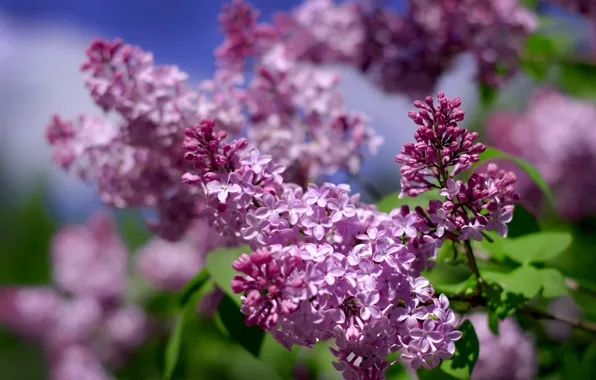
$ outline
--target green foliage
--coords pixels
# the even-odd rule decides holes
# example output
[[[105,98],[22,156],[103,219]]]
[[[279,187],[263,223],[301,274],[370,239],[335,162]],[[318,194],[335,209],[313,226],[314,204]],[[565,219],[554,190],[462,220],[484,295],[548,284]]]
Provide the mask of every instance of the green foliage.
[[[476,280],[474,276],[470,276],[469,278],[461,282],[457,283],[453,283],[433,282],[436,293],[459,294],[465,292],[466,290],[474,288],[476,283]]]
[[[398,208],[404,205],[408,205],[412,210],[419,206],[426,210],[428,206],[429,201],[436,199],[442,199],[438,194],[439,190],[432,190],[421,194],[416,197],[409,197],[407,196],[399,200],[399,192],[393,193],[386,196],[381,199],[377,204],[377,209],[382,212],[388,213],[392,211],[393,209]]]
[[[144,245],[150,238],[150,233],[146,226],[145,222],[139,214],[128,210],[116,212],[120,234],[123,240],[126,244],[131,254]]]
[[[479,86],[479,94],[481,105],[486,109],[490,108],[497,98],[498,94],[495,88],[482,82]]]
[[[482,295],[487,302],[488,312],[489,327],[493,334],[497,335],[499,334],[498,325],[498,321],[506,318],[512,315],[523,305],[528,301],[528,298],[523,295],[505,291],[501,285],[492,283],[494,284],[488,284],[484,287]]]
[[[592,343],[585,351],[582,359],[581,366],[581,370],[582,374],[579,378],[588,379],[593,378],[596,373],[596,343]]]
[[[441,369],[446,373],[458,379],[469,379],[479,356],[479,342],[474,327],[471,322],[466,320],[460,327],[459,329],[463,334],[461,339],[456,344],[456,351],[452,358],[441,363]]]
[[[202,268],[204,269],[200,272],[192,279],[188,282],[180,293],[179,298],[179,302],[181,307],[185,307],[195,293],[201,289],[210,278],[209,273],[206,268]]]
[[[1,212],[0,224],[0,242],[0,282],[6,284],[38,284],[47,283],[50,279],[50,268],[49,261],[50,243],[57,226],[45,209],[43,192],[35,192],[24,202],[5,205]]]
[[[554,205],[554,197],[550,188],[536,168],[530,163],[524,160],[494,148],[488,147],[480,156],[481,161],[483,161],[497,158],[504,159],[511,161],[518,165],[530,178],[542,191],[549,203]]]
[[[539,81],[546,79],[551,65],[550,59],[551,60],[555,53],[555,47],[554,43],[549,36],[543,34],[535,33],[527,38],[525,45],[520,58],[520,65],[529,76]]]
[[[562,253],[569,248],[572,242],[572,238],[569,233],[561,232],[539,232],[520,237],[503,240],[500,246],[504,251],[506,255],[517,262],[524,264],[535,262],[545,262],[554,258]]]
[[[539,270],[541,277],[541,282],[543,287],[542,292],[542,296],[546,298],[554,298],[569,294],[569,292],[565,280],[564,276],[556,269],[550,268],[545,268],[540,270]]]
[[[184,311],[181,311],[177,317],[175,322],[175,326],[166,347],[165,356],[165,361],[164,380],[170,380],[174,371],[179,357],[182,338],[182,334],[184,325]]]
[[[285,379],[291,379],[293,376],[292,372],[299,352],[299,347],[294,346],[291,351],[288,350],[274,339],[271,334],[265,334],[260,351],[259,359],[271,368],[275,369],[280,376]]]
[[[596,99],[596,64],[585,62],[562,62],[559,66],[557,82],[559,87],[564,91],[569,94],[576,97],[592,100]]]
[[[538,2],[538,0],[521,0],[520,3],[521,5],[525,7],[533,10],[537,8]]]
[[[542,287],[541,274],[535,267],[524,265],[509,273],[487,272],[482,273],[485,279],[498,283],[507,293],[520,294],[529,299],[531,299],[539,293]]]
[[[218,308],[218,316],[230,337],[232,339],[239,344],[256,357],[259,357],[264,338],[265,332],[257,326],[247,326],[245,323],[245,316],[241,313],[237,304],[230,296],[226,294],[221,301]]]
[[[232,262],[238,258],[243,253],[250,253],[251,249],[246,245],[244,246],[236,247],[232,248],[228,247],[216,249],[210,252],[207,257],[205,266],[214,282],[238,305],[241,305],[240,295],[234,293],[231,288],[231,282],[233,278],[237,273],[232,266]]]
[[[514,209],[513,219],[511,221],[508,225],[508,234],[507,238],[514,238],[536,232],[540,231],[540,227],[535,217],[531,214],[524,208],[521,205],[517,204]]]
[[[184,293],[187,298],[187,302],[182,304],[176,318],[173,331],[171,334],[166,347],[165,354],[165,360],[164,379],[169,380],[172,376],[178,362],[182,343],[183,331],[188,320],[196,318],[196,307],[199,301],[205,293],[213,288],[213,282],[204,280],[206,281],[201,281],[202,287],[193,286],[193,292],[189,293],[187,288],[184,289],[188,292]],[[200,273],[197,277],[201,277]],[[198,281],[193,283],[196,285]]]

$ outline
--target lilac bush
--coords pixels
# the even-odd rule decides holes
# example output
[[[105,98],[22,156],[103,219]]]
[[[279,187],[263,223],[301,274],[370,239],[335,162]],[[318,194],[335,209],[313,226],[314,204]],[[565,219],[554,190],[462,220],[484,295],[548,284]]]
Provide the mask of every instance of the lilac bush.
[[[42,343],[50,363],[52,379],[112,378],[108,370],[119,367],[134,351],[157,335],[147,303],[132,296],[128,281],[141,276],[153,295],[175,301],[178,324],[166,349],[165,378],[173,374],[186,322],[213,318],[219,330],[258,357],[261,342],[245,343],[246,337],[265,332],[289,352],[329,342],[334,368],[345,379],[381,379],[401,364],[410,374],[464,371],[474,379],[530,379],[537,373],[533,341],[519,329],[512,315],[550,320],[544,329],[555,340],[554,323],[596,332],[596,325],[556,310],[556,298],[567,293],[566,278],[547,261],[568,248],[571,238],[563,232],[539,231],[502,242],[521,228],[509,224],[530,180],[547,195],[551,183],[564,212],[586,211],[585,182],[570,180],[569,165],[586,164],[591,150],[590,105],[565,98],[551,90],[541,90],[524,116],[496,115],[489,124],[489,140],[498,147],[533,162],[545,180],[528,164],[509,172],[511,165],[484,159],[507,156],[479,142],[480,134],[465,127],[461,99],[438,92],[435,98],[427,96],[461,53],[474,56],[478,84],[483,91],[500,88],[522,68],[527,71],[532,38],[539,38],[537,13],[515,0],[409,1],[401,13],[371,1],[308,0],[290,12],[276,14],[272,24],[261,23],[258,10],[241,0],[226,4],[218,19],[225,39],[215,51],[216,70],[212,78],[192,87],[186,74],[174,65],[156,65],[152,53],[119,40],[93,40],[81,67],[90,96],[105,113],[106,118],[53,116],[46,131],[55,164],[97,187],[99,198],[109,206],[149,211],[147,223],[154,235],[130,259],[108,216],[101,213],[84,226],[66,226],[54,238],[51,251],[53,285],[44,287],[11,287],[1,291],[0,322],[21,335]],[[325,65],[338,63],[355,67],[384,91],[418,98],[408,115],[414,127],[413,140],[395,149],[401,191],[375,205],[363,202],[347,183],[329,183],[329,175],[340,172],[358,180],[361,163],[383,143],[363,113],[347,108],[339,91],[340,78]],[[452,269],[464,262],[469,278],[460,284],[442,283],[434,273]],[[536,305],[554,299],[551,309],[542,312]],[[230,328],[235,312],[246,323]],[[558,187],[575,183],[568,195]],[[519,286],[520,272],[530,285]],[[445,249],[453,251],[453,259],[445,259]],[[580,5],[577,10],[590,15],[588,8]]]
[[[50,378],[58,380],[71,380],[84,378],[97,379],[112,379],[106,368],[113,368],[124,364],[127,356],[142,344],[148,331],[149,321],[142,308],[127,301],[128,295],[127,250],[117,233],[110,217],[105,213],[93,215],[87,225],[75,225],[63,227],[53,238],[51,253],[53,286],[5,287],[0,289],[0,322],[27,339],[38,342],[43,347],[50,370]]]
[[[527,380],[534,379],[537,371],[537,361],[535,353],[536,348],[533,338],[521,330],[515,319],[509,318],[499,322],[499,336],[495,335],[488,329],[488,315],[480,313],[475,313],[467,317],[474,325],[480,344],[480,355],[471,377],[472,380],[491,379],[506,379]]]
[[[596,183],[590,174],[596,166],[596,133],[590,120],[596,113],[596,106],[590,102],[582,101],[567,97],[552,88],[540,88],[532,95],[527,111],[522,114],[500,112],[490,116],[487,125],[488,137],[494,146],[532,162],[550,185],[557,198],[557,208],[565,218],[576,219],[595,214],[596,210],[592,195],[596,187]],[[525,201],[531,210],[538,210],[540,205],[540,195],[530,181],[526,179],[518,188],[527,196]],[[558,112],[563,108],[568,112]]]

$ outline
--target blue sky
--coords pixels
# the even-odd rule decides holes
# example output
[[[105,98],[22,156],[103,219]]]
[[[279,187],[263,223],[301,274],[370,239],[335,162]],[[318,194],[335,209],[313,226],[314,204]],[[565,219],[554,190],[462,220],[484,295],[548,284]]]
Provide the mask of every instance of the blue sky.
[[[209,74],[214,70],[213,50],[220,44],[222,36],[219,31],[217,16],[224,2],[208,0],[181,0],[168,2],[159,0],[0,0],[0,9],[14,17],[31,21],[38,19],[54,19],[67,21],[93,31],[104,38],[120,37],[130,43],[140,45],[146,50],[153,51],[159,63],[175,63],[191,73]],[[301,0],[254,0],[250,2],[261,10],[263,20],[270,21],[275,11],[288,10],[299,4]]]

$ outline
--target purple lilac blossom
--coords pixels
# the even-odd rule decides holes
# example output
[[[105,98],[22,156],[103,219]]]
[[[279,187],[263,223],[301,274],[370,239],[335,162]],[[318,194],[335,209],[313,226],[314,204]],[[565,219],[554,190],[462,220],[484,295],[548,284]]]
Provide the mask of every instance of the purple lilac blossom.
[[[536,349],[533,338],[522,331],[513,317],[508,318],[499,322],[499,335],[495,336],[489,328],[488,317],[486,313],[475,313],[466,317],[474,326],[480,345],[480,353],[471,376],[472,380],[492,379],[497,380],[532,380],[537,375],[538,365],[536,354]]]
[[[290,349],[293,344],[309,347],[321,340],[334,339],[337,345],[333,352],[338,360],[336,366],[347,378],[353,371],[360,378],[382,378],[382,373],[389,365],[384,354],[401,349],[406,352],[401,357],[416,368],[436,366],[440,360],[453,354],[453,343],[461,335],[453,329],[452,313],[444,296],[435,299],[431,284],[419,277],[420,271],[436,253],[432,252],[419,260],[421,265],[413,267],[420,244],[403,245],[401,233],[397,236],[395,225],[388,214],[380,213],[372,207],[361,207],[356,196],[349,196],[350,186],[325,183],[319,186],[311,185],[305,191],[293,184],[287,184],[273,172],[282,172],[273,161],[265,163],[256,174],[247,158],[256,155],[245,140],[225,142],[223,134],[215,131],[215,122],[205,121],[186,132],[186,158],[193,162],[194,170],[183,177],[186,182],[196,186],[205,186],[224,177],[242,188],[240,192],[231,194],[223,201],[215,194],[209,194],[206,203],[212,208],[211,221],[221,233],[247,242],[255,251],[249,255],[243,254],[232,266],[247,277],[237,275],[232,282],[233,291],[244,293],[242,310],[249,325],[258,325],[269,332],[281,343]],[[426,325],[438,339],[431,348],[423,336],[410,335],[406,322],[391,318],[401,300],[405,303],[404,316],[415,310],[426,310],[418,315],[424,320],[436,315],[438,321]],[[422,237],[418,236],[424,222],[414,216],[407,228],[414,230],[403,238],[411,242],[422,241]],[[344,210],[353,210],[331,219],[341,198]],[[256,220],[262,221],[258,233],[244,233]],[[277,216],[273,221],[268,216],[272,208]],[[405,209],[402,218],[410,213]]]
[[[180,183],[180,175],[191,169],[183,158],[182,142],[186,128],[204,119],[213,120],[219,128],[233,138],[246,133],[261,152],[274,155],[279,163],[287,167],[286,178],[303,186],[320,176],[342,170],[357,174],[366,152],[375,153],[381,139],[367,126],[365,115],[347,110],[338,89],[338,76],[315,66],[300,63],[288,53],[288,48],[271,26],[257,24],[258,11],[240,0],[224,7],[220,20],[225,36],[224,42],[216,52],[218,69],[212,80],[204,81],[195,89],[188,84],[188,75],[175,66],[155,65],[152,54],[118,40],[112,41],[93,40],[81,69],[85,75],[86,86],[96,104],[113,117],[107,120],[81,115],[76,120],[67,120],[55,115],[47,127],[47,138],[53,148],[53,160],[64,169],[76,172],[82,179],[96,184],[102,201],[117,208],[149,208],[157,211],[158,219],[149,224],[165,240],[181,239],[201,212],[203,192],[216,192],[223,199],[238,189],[232,184],[229,188],[225,182],[213,182],[208,189],[190,188]],[[261,158],[252,156],[247,158],[258,173],[260,166],[265,164]]]
[[[422,96],[432,90],[439,77],[450,68],[456,56],[463,53],[470,53],[475,59],[478,69],[478,81],[495,87],[515,73],[518,65],[518,56],[526,37],[537,28],[537,18],[535,14],[521,5],[518,0],[489,0],[485,1],[467,0],[408,0],[404,14],[382,8],[375,1],[337,3],[332,0],[307,0],[292,12],[278,15],[274,24],[287,41],[293,55],[301,59],[317,63],[346,63],[354,66],[373,80],[379,87],[388,92],[402,92],[414,98]]]
[[[596,214],[596,204],[592,195],[596,189],[596,182],[593,171],[596,166],[596,132],[591,121],[596,115],[596,104],[567,97],[550,88],[541,88],[536,91],[530,100],[529,109],[522,114],[506,113],[497,113],[489,119],[487,133],[489,140],[495,147],[525,159],[534,164],[551,188],[555,196],[557,209],[563,217],[569,220],[576,220]],[[528,209],[538,211],[540,207],[540,194],[531,181],[525,181],[518,187],[523,194]],[[562,109],[567,112],[558,112]]]
[[[112,379],[107,369],[121,365],[126,357],[144,341],[147,328],[147,318],[142,309],[124,302],[127,292],[126,251],[123,243],[117,235],[111,218],[106,213],[99,213],[92,216],[86,225],[67,226],[58,232],[53,240],[51,256],[53,270],[52,275],[54,284],[43,287],[7,287],[0,289],[0,322],[16,333],[43,346],[50,369],[50,378],[54,380]]]
[[[413,213],[406,205],[387,214],[359,202],[358,195],[350,195],[350,186],[333,184],[309,185],[306,190],[284,181],[283,169],[270,156],[255,170],[253,157],[265,157],[251,148],[245,139],[227,141],[225,133],[216,131],[216,123],[207,119],[185,132],[186,159],[192,162],[193,170],[184,174],[183,181],[190,185],[208,188],[212,182],[233,184],[240,189],[223,198],[216,193],[208,193],[206,203],[211,221],[224,236],[248,243],[253,250],[252,254],[243,254],[232,265],[240,274],[232,280],[232,290],[241,294],[247,325],[259,325],[290,350],[293,344],[309,347],[320,341],[332,339],[337,347],[331,349],[338,361],[333,364],[345,378],[382,379],[384,370],[391,364],[385,358],[390,352],[401,351],[400,360],[412,368],[432,368],[453,355],[460,332],[454,330],[455,318],[445,295],[436,295],[429,281],[419,275],[424,268],[431,268],[442,239],[460,240],[470,238],[482,240],[481,231],[495,229],[504,236],[509,218],[501,216],[513,210],[513,203],[518,197],[511,186],[516,179],[513,174],[500,171],[492,164],[485,173],[474,173],[467,182],[451,184],[454,175],[470,168],[484,149],[483,144],[473,143],[478,135],[456,125],[463,119],[459,98],[450,100],[440,92],[436,106],[431,97],[414,105],[422,111],[409,114],[419,127],[415,134],[418,144],[408,143],[396,160],[403,164],[403,193],[415,195],[445,185],[445,201],[431,201],[427,210],[418,207]],[[439,209],[444,210],[438,226],[428,215],[436,215]],[[339,199],[348,213],[336,215]]]
[[[138,250],[135,255],[136,267],[141,276],[155,289],[174,292],[178,291],[202,269],[205,261],[205,257],[211,250],[224,243],[217,233],[212,229],[204,218],[199,218],[192,223],[187,233],[181,240],[174,242],[155,237]]]
[[[569,319],[581,319],[583,316],[583,311],[574,300],[571,296],[561,296],[551,301],[546,309],[553,315]],[[570,338],[572,334],[572,327],[565,322],[553,320],[548,320],[543,322],[546,334],[552,339],[557,341],[564,342]]]

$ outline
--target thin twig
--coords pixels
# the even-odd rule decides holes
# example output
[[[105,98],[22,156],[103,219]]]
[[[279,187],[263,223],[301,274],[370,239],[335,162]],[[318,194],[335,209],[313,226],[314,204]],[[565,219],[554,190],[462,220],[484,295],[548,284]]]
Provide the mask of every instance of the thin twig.
[[[596,297],[596,291],[594,291],[594,290],[581,285],[578,281],[570,278],[566,278],[565,283],[568,289],[575,291],[579,293],[583,293],[591,296]]]
[[[524,306],[517,310],[523,314],[536,319],[554,320],[566,323],[576,328],[582,329],[596,334],[596,323],[578,319],[569,318],[562,316],[551,314],[534,308],[529,306]],[[466,302],[473,306],[487,306],[487,301],[482,296],[474,295],[468,296],[455,294],[446,296],[453,301]]]
[[[475,258],[471,244],[469,240],[464,240],[464,246],[469,266],[476,278],[477,282],[477,286],[476,291],[477,295],[481,295],[483,280],[479,271]]]

